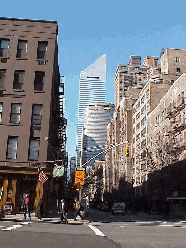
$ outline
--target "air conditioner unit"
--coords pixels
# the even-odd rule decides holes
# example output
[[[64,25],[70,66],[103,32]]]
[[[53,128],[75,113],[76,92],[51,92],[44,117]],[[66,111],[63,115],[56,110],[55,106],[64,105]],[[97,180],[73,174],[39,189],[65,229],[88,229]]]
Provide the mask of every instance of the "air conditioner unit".
[[[1,58],[1,62],[3,63],[7,63],[7,58]]]

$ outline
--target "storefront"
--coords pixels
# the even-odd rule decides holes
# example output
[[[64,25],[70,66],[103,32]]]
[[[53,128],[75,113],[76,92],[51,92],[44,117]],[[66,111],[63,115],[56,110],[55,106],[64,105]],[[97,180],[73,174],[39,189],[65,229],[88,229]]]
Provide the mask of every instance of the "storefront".
[[[168,214],[180,216],[185,216],[186,214],[186,196],[181,196],[183,197],[168,197],[167,196],[166,201],[168,208]]]
[[[39,198],[43,200],[44,211],[45,215],[47,210],[48,197],[47,193],[50,180],[50,176],[48,175],[49,176],[49,180],[47,180],[44,184],[40,182],[38,182],[38,173],[37,168],[32,168],[25,170],[20,168],[16,170],[14,167],[14,170],[9,169],[6,173],[0,173],[0,209],[4,210],[6,202],[12,203],[14,213],[20,213],[21,211],[21,207],[23,199],[25,193],[28,193],[30,197],[31,201],[31,211],[36,213],[37,211],[37,206],[39,202]]]

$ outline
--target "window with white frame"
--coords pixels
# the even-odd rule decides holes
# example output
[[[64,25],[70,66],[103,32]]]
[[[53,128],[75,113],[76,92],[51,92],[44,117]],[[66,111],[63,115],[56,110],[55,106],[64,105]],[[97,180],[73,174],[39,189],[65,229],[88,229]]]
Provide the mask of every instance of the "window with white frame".
[[[8,138],[7,149],[7,153],[6,158],[9,159],[16,159],[17,157],[18,141],[18,137],[16,136],[9,136]]]
[[[10,40],[8,39],[0,39],[0,57],[7,58],[8,56],[9,46]]]
[[[27,40],[18,40],[17,52],[16,57],[17,58],[23,59],[27,57]]]
[[[5,78],[6,70],[5,69],[1,69],[0,72],[0,89],[4,89],[5,87],[4,88],[5,84],[4,86]]]
[[[145,94],[144,94],[141,100],[141,104],[143,104],[145,100]]]
[[[146,120],[146,115],[141,121],[141,126],[143,126],[145,124]]]
[[[39,153],[40,139],[38,138],[36,139],[32,139],[30,140],[29,155],[29,160],[33,160],[37,161],[39,157]]]
[[[180,62],[180,58],[178,57],[176,57],[176,62]]]
[[[48,42],[44,41],[38,41],[38,46],[37,55],[37,59],[46,59],[46,55]]]
[[[148,89],[146,93],[147,98],[149,98],[150,90]]]
[[[20,123],[21,115],[21,108],[22,104],[20,103],[12,103],[11,106],[11,112],[10,119],[10,123],[18,124]]]
[[[144,114],[146,111],[146,105],[144,105],[144,106],[141,110],[141,114]]]
[[[0,102],[0,122],[2,122],[2,114],[3,108],[3,104],[4,103]]]
[[[13,90],[14,89],[21,89],[23,88],[23,84],[25,71],[21,70],[16,70],[14,73]]]

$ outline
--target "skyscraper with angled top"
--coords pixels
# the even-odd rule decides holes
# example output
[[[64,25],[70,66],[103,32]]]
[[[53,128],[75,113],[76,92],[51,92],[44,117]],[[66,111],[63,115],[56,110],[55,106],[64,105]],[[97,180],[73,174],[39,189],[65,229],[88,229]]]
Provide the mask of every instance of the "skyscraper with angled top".
[[[104,55],[99,58],[92,64],[83,71],[82,70],[80,74],[79,89],[79,96],[78,113],[78,117],[77,138],[77,150],[76,148],[77,156],[77,166],[80,166],[80,160],[81,140],[82,130],[84,122],[84,111],[87,106],[91,103],[105,103],[106,99],[106,55]]]

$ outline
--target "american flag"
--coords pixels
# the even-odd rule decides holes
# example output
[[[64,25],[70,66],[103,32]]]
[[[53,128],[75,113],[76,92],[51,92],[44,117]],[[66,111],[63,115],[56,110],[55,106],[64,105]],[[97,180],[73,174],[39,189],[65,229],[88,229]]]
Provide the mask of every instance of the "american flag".
[[[45,174],[39,165],[37,165],[38,167],[39,177],[38,181],[42,182],[40,183],[45,183],[48,179],[47,175]]]

